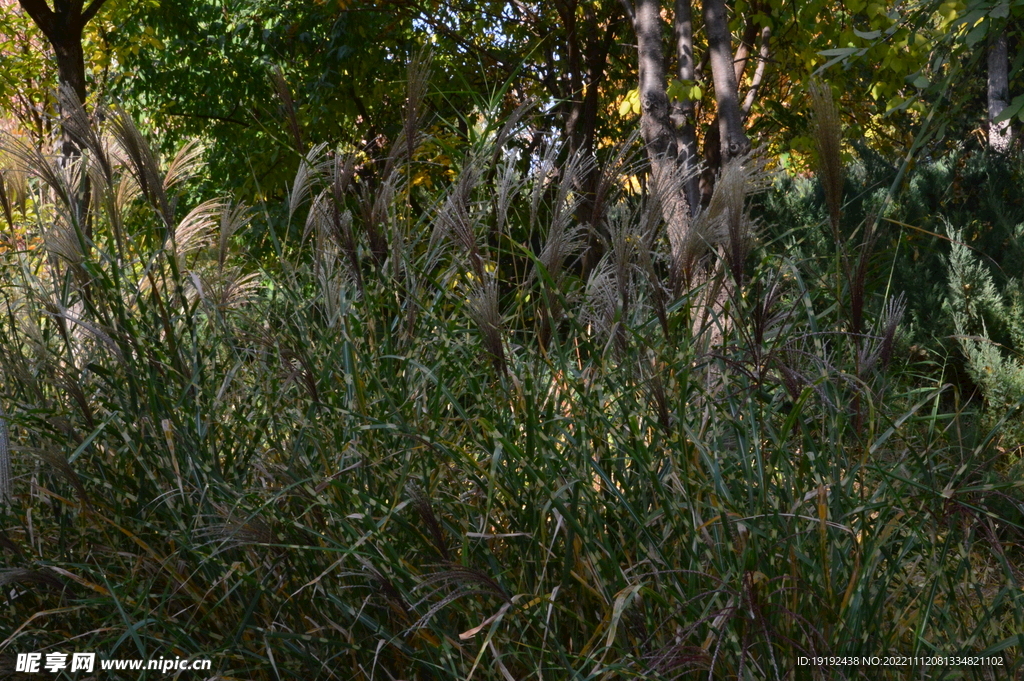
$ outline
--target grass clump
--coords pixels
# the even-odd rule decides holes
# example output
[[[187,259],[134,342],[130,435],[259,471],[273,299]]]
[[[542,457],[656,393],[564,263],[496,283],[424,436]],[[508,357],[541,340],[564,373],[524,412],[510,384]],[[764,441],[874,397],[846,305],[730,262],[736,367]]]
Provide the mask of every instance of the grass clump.
[[[309,151],[294,184],[288,212],[306,234],[299,244],[265,226],[277,258],[253,259],[237,237],[262,213],[216,200],[185,207],[174,193],[195,157],[188,148],[169,163],[159,161],[127,117],[116,113],[105,128],[81,128],[81,156],[52,160],[6,139],[10,167],[29,178],[4,258],[0,364],[14,462],[12,502],[0,512],[4,597],[0,655],[75,646],[108,657],[211,656],[218,678],[726,678],[833,678],[835,668],[797,665],[800,655],[1004,655],[1006,667],[957,669],[966,678],[1011,678],[1024,619],[1019,569],[1020,491],[991,465],[993,434],[975,431],[941,405],[949,386],[906,383],[892,372],[902,302],[863,295],[859,331],[849,330],[852,262],[836,244],[835,286],[808,285],[814,267],[758,242],[745,197],[765,180],[751,159],[729,184],[682,277],[661,223],[657,197],[620,193],[620,174],[636,173],[626,151],[607,167],[604,207],[588,225],[576,219],[589,160],[519,143],[530,118],[521,111],[506,126],[485,123],[446,188],[414,187],[417,122],[370,171],[323,147]],[[845,668],[848,678],[906,678],[907,668]],[[603,256],[589,272],[578,264],[587,240],[603,243]],[[410,121],[422,116],[410,96]]]

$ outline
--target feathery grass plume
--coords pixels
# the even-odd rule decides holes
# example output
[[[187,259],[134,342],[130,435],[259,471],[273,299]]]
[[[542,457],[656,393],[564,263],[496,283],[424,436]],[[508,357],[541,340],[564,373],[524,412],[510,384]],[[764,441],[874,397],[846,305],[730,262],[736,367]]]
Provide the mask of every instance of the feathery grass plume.
[[[302,131],[297,117],[296,110],[290,89],[284,76],[283,71],[279,65],[275,65],[271,73],[271,78],[275,92],[282,104],[297,150],[303,149]]]
[[[314,198],[313,203],[308,212],[302,237],[303,243],[312,232],[314,239],[314,268],[318,267],[318,254],[324,251],[327,246],[328,242],[333,246],[334,240],[325,238],[331,233],[331,223],[329,214],[330,208],[328,204],[331,200],[328,194],[322,192]]]
[[[608,207],[615,205],[627,178],[639,174],[646,161],[638,159],[638,154],[642,147],[636,144],[642,131],[638,128],[616,147],[613,157],[601,166],[591,197],[590,213],[586,218],[593,230],[601,230]]]
[[[191,210],[178,224],[173,231],[173,240],[169,240],[164,246],[177,257],[181,258],[211,245],[215,242],[214,233],[218,226],[223,223],[223,215],[228,212],[228,203],[222,199],[212,199],[201,203]]]
[[[63,168],[57,157],[44,155],[24,139],[0,132],[0,151],[5,153],[9,167],[8,172],[12,171],[26,178],[34,176],[43,182],[54,194],[60,202],[74,217],[81,213],[77,191],[77,186],[70,183],[73,179],[80,179],[81,175],[75,175],[74,168]],[[77,163],[72,165],[79,167]]]
[[[363,225],[374,261],[378,267],[383,266],[389,254],[389,246],[387,236],[388,228],[393,221],[397,207],[395,197],[401,192],[406,178],[396,169],[392,169],[374,188],[368,183],[359,184],[358,200]]]
[[[664,285],[662,273],[655,264],[662,259],[658,253],[657,242],[660,232],[660,212],[655,201],[645,201],[639,211],[639,216],[626,218],[637,222],[636,232],[639,242],[636,249],[636,260],[638,269],[644,276],[653,307],[658,318],[664,337],[668,340],[672,335],[668,315],[668,299],[674,283],[677,279],[671,261],[669,265],[670,277],[669,286]],[[627,204],[618,204],[607,211],[609,218],[617,211],[631,212]]]
[[[616,272],[614,259],[606,254],[590,274],[586,286],[579,317],[581,321],[602,337],[610,336],[614,332],[617,322],[617,303],[619,287],[616,277]]]
[[[201,140],[190,140],[180,147],[166,168],[163,180],[163,189],[167,193],[177,185],[187,181],[193,177],[204,164],[203,157],[207,149]]]
[[[842,258],[842,263],[846,272],[847,284],[849,290],[850,320],[850,329],[853,334],[860,334],[864,328],[864,310],[871,260],[879,234],[876,220],[868,219],[864,225],[864,232],[858,250],[855,268],[851,271],[850,256],[844,251]]]
[[[554,138],[542,137],[540,144],[540,152],[535,160],[531,157],[530,162],[532,170],[531,184],[532,188],[529,225],[531,229],[536,226],[540,205],[551,181],[557,174],[557,158],[562,148],[562,143]]]
[[[563,268],[568,257],[577,252],[582,244],[584,225],[575,224],[575,212],[583,200],[582,189],[582,182],[595,164],[593,157],[580,151],[571,156],[561,170],[561,178],[552,208],[552,213],[549,227],[539,259],[555,286],[560,285]],[[544,176],[539,176],[535,178],[534,194],[535,198],[541,190],[536,185],[544,181]]]
[[[813,116],[811,128],[816,144],[818,155],[816,167],[824,192],[835,243],[840,244],[840,223],[842,211],[844,172],[841,149],[842,139],[842,129],[838,110],[832,95],[831,87],[819,80],[812,80],[809,90],[812,98]]]
[[[483,282],[485,277],[484,257],[481,253],[477,237],[477,228],[480,217],[472,211],[472,202],[473,192],[483,174],[478,158],[470,156],[467,160],[457,179],[436,215],[435,234],[446,236],[459,245],[468,257],[478,281]]]
[[[756,226],[751,219],[745,201],[747,197],[767,189],[771,183],[770,179],[764,171],[764,158],[749,153],[744,158],[731,160],[723,170],[718,182],[728,185],[724,190],[727,212],[725,220],[726,230],[726,240],[724,244],[731,273],[738,290],[743,286],[745,264],[756,235]],[[734,172],[742,178],[738,182],[731,179]],[[733,165],[738,161],[743,164],[738,168]],[[740,188],[733,187],[736,183]]]
[[[251,303],[260,287],[260,274],[255,272],[245,274],[237,268],[228,267],[200,273],[194,271],[188,273],[194,292],[210,309],[219,313],[244,307]]]
[[[347,210],[340,212],[337,201],[331,205],[331,214],[334,230],[334,235],[339,247],[346,256],[346,263],[350,274],[353,278],[360,292],[364,291],[357,240],[352,226],[353,222],[351,211]]]
[[[162,219],[167,230],[172,230],[173,222],[173,211],[164,187],[164,180],[159,168],[159,163],[148,142],[136,126],[132,117],[119,108],[110,113],[109,129],[127,162],[127,166],[139,186],[140,190]]]
[[[423,107],[428,89],[433,56],[431,48],[423,47],[410,60],[407,71],[406,95],[403,112],[403,127],[393,144],[385,171],[386,176],[393,166],[399,164],[404,160],[409,162],[413,160],[415,152],[424,136],[419,130],[423,121]]]
[[[505,226],[509,209],[515,199],[525,186],[527,178],[520,175],[516,167],[518,158],[517,154],[513,154],[498,168],[496,181],[497,189],[494,200],[494,221],[493,234],[501,234]]]
[[[444,569],[428,574],[414,589],[419,590],[434,587],[425,597],[412,606],[414,610],[448,587],[455,588],[438,601],[432,604],[428,611],[415,623],[406,630],[406,634],[426,626],[440,610],[464,596],[477,595],[487,595],[495,597],[507,604],[512,602],[511,596],[491,577],[478,569],[461,565],[445,564]]]
[[[221,211],[220,227],[218,236],[217,259],[219,269],[223,270],[229,254],[230,240],[239,230],[243,228],[254,218],[248,206],[241,202],[232,205],[228,200]]]
[[[13,475],[9,431],[6,413],[0,401],[0,505],[9,505],[13,500]]]
[[[508,117],[495,138],[489,166],[492,170],[497,167],[501,153],[506,143],[518,134],[519,124],[529,111],[535,107],[537,103],[535,99],[528,98],[517,106]]]
[[[629,213],[621,211],[606,222],[607,236],[604,240],[607,255],[613,263],[619,310],[624,322],[630,311],[631,299],[635,292],[634,272],[638,251],[644,247],[641,236],[637,230],[637,226]]]
[[[336,250],[332,250],[322,254],[317,280],[328,328],[337,328],[341,320],[349,310],[355,299],[361,291],[357,283],[355,295],[351,295],[349,291],[355,282],[349,268],[343,265],[339,267],[338,263],[339,259]]]
[[[538,300],[540,307],[539,317],[540,321],[539,338],[542,347],[546,347],[552,333],[562,315],[562,304],[559,295],[563,279],[563,270],[569,257],[579,252],[585,242],[585,226],[576,222],[576,212],[584,198],[579,184],[593,166],[594,160],[580,151],[569,158],[562,170],[562,175],[555,198],[545,240],[530,279],[545,280],[536,269],[542,267],[553,287],[550,291],[545,285]],[[544,187],[553,168],[554,157],[548,158],[542,155],[537,172],[534,176],[531,212],[531,229],[535,226],[537,212],[541,196],[545,193]],[[548,150],[557,151],[558,145],[549,145]],[[540,172],[548,163],[552,164],[546,172]]]
[[[895,341],[897,329],[902,321],[907,307],[905,292],[901,292],[898,296],[887,300],[880,322],[881,330],[881,340],[878,351],[878,356],[883,368],[887,368],[892,358],[892,352]]]
[[[476,285],[470,295],[468,303],[468,310],[470,315],[479,328],[484,342],[484,346],[491,355],[496,367],[500,371],[505,369],[506,365],[504,347],[502,340],[502,321],[499,307],[498,294],[498,286],[493,276],[487,273],[483,282]]]
[[[293,218],[297,210],[310,195],[312,184],[318,180],[333,164],[328,154],[328,143],[320,143],[308,151],[300,161],[289,195],[289,219]]]
[[[407,623],[411,608],[392,580],[375,567],[368,559],[363,556],[356,554],[355,558],[360,564],[365,572],[369,574],[379,590],[395,611],[399,613],[403,622]],[[359,574],[354,572],[349,574]]]
[[[701,257],[713,242],[714,238],[708,231],[715,224],[705,216],[704,221],[695,221],[692,211],[685,198],[685,185],[694,175],[695,169],[688,170],[681,164],[658,162],[652,165],[649,186],[653,201],[665,222],[671,257],[670,262],[670,278],[673,291],[677,295],[690,286],[696,261]]]
[[[42,205],[43,210],[49,209],[49,215],[39,216],[43,219],[40,230],[46,250],[51,254],[60,258],[70,265],[77,266],[86,260],[91,245],[85,240],[84,236],[77,227],[77,220],[61,203],[51,203]],[[68,168],[79,165],[80,161],[72,158],[67,164]]]
[[[352,213],[345,208],[345,197],[354,176],[355,166],[355,156],[338,154],[334,157],[329,191],[331,199],[329,211],[334,237],[339,247],[346,257],[348,267],[360,292],[364,291],[357,239],[352,224]]]
[[[65,83],[61,83],[58,89],[58,98],[62,119],[63,129],[80,148],[89,151],[92,156],[99,164],[107,183],[112,181],[112,168],[109,156],[96,130],[77,95],[73,88]]]

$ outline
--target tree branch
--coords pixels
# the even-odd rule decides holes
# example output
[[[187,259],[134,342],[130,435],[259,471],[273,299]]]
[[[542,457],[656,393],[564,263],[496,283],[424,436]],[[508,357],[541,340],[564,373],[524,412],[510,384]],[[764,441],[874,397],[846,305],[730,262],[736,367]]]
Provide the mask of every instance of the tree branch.
[[[18,0],[20,5],[33,20],[46,36],[49,37],[55,28],[55,13],[50,9],[45,0]]]
[[[771,34],[770,28],[766,26],[762,30],[760,38],[760,45],[758,59],[758,63],[752,79],[751,86],[746,95],[742,104],[741,109],[744,120],[748,117],[753,104],[756,98],[758,90],[763,81],[766,69],[770,56],[770,49],[769,42]]]
[[[92,0],[88,7],[81,13],[81,24],[83,27],[94,17],[104,4],[106,0]]]

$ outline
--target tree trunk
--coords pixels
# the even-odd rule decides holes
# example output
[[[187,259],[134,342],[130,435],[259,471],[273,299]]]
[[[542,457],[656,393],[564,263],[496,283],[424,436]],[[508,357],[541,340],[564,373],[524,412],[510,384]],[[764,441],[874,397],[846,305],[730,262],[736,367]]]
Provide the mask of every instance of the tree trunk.
[[[1004,28],[997,33],[990,35],[987,52],[988,72],[988,81],[987,85],[989,130],[988,135],[989,146],[998,153],[1003,154],[1008,151],[1012,137],[1012,131],[1009,119],[996,124],[995,120],[1007,106],[1009,100],[1008,77],[1008,54],[1006,32]]]
[[[60,84],[70,87],[76,94],[80,102],[84,105],[86,97],[85,68],[81,29],[76,32],[70,28],[67,32],[62,31],[54,34],[50,40],[56,56]]]
[[[704,0],[704,20],[708,41],[716,101],[718,109],[717,114],[719,125],[722,164],[746,153],[750,150],[750,143],[744,132],[741,112],[739,104],[735,69],[725,5],[723,0]]]
[[[693,162],[689,159],[679,159],[680,150],[677,146],[677,130],[672,123],[666,90],[664,61],[661,43],[661,20],[658,0],[640,0],[636,6],[634,26],[638,41],[639,65],[639,92],[641,104],[641,133],[645,142],[651,167],[652,192],[659,201],[672,252],[672,286],[677,292],[683,289],[686,268],[685,255],[692,215],[681,180],[682,163]]]
[[[641,105],[641,130],[652,164],[667,160],[674,160],[676,156],[675,136],[669,115],[669,102],[666,92],[664,58],[662,53],[660,8],[657,0],[639,0],[636,5],[634,25],[638,42],[639,94]]]
[[[673,102],[671,116],[676,132],[677,161],[685,176],[684,191],[691,214],[696,214],[700,206],[699,179],[696,173],[698,161],[694,103],[689,99]],[[695,73],[693,55],[692,9],[690,0],[675,0],[674,29],[678,67],[677,71],[679,80],[685,82],[695,82]]]

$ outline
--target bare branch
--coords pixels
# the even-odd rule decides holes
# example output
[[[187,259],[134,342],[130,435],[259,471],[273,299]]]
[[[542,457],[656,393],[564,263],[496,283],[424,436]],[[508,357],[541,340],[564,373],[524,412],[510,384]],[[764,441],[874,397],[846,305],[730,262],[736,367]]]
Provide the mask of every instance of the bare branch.
[[[760,40],[760,45],[757,66],[751,82],[751,86],[746,95],[742,104],[741,109],[745,120],[749,114],[753,104],[756,99],[759,88],[762,83],[770,56],[770,47],[769,43],[771,32],[770,28],[766,26],[762,30]]]

